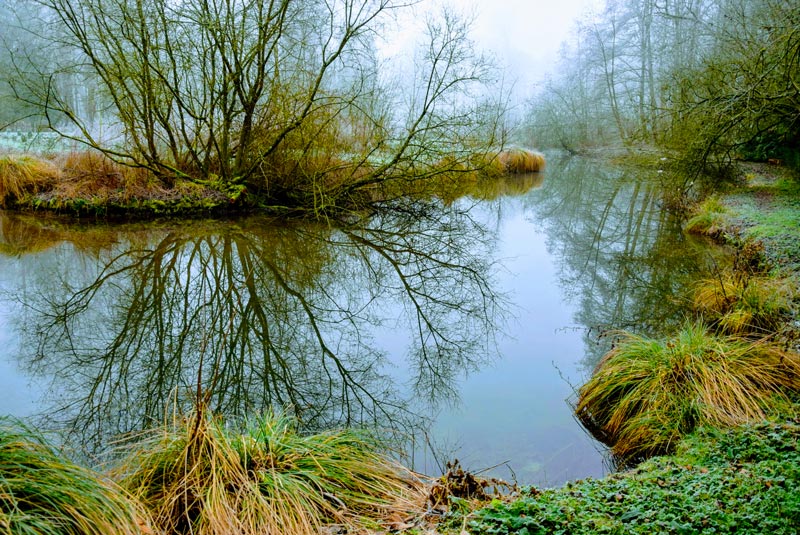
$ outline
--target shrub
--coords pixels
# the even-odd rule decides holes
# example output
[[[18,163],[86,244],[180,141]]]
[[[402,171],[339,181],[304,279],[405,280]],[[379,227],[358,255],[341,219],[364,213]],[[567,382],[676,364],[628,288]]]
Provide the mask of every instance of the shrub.
[[[126,447],[127,455],[115,471],[122,483],[151,510],[156,526],[166,533],[221,534],[317,534],[324,523],[355,523],[401,503],[419,491],[407,473],[378,452],[374,443],[355,431],[342,431],[303,436],[297,433],[292,422],[283,416],[269,415],[248,424],[243,433],[235,433],[225,428],[221,422],[201,410],[169,427],[152,432]]]
[[[576,413],[581,422],[600,440],[609,445],[617,461],[625,465],[653,455],[670,452],[681,438],[701,425],[730,426],[763,418],[777,402],[785,400],[788,393],[800,390],[800,356],[766,340],[751,341],[735,337],[710,334],[702,323],[686,324],[674,338],[666,340],[649,339],[628,333],[621,333],[617,345],[603,357],[590,380],[580,389]]]
[[[142,514],[122,490],[111,482],[90,471],[62,458],[34,432],[8,420],[1,420],[0,425],[0,532],[9,534],[68,535],[142,534],[147,530]]]

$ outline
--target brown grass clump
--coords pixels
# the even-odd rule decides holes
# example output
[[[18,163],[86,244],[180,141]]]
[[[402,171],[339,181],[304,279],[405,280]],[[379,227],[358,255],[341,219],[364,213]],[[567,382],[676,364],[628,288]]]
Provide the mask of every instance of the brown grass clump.
[[[323,525],[332,523],[356,526],[365,520],[381,518],[396,508],[403,508],[423,494],[421,487],[407,471],[377,452],[372,442],[354,431],[331,432],[308,436],[297,433],[292,422],[283,416],[267,416],[252,423],[241,433],[234,433],[216,419],[200,411],[165,428],[155,431],[129,446],[126,458],[115,472],[123,485],[150,510],[157,528],[165,533],[202,535],[253,534],[317,535]]]
[[[515,174],[518,173],[530,173],[544,171],[545,163],[544,155],[540,153],[520,148],[510,148],[502,151],[497,155],[497,159],[504,168],[507,173]]]
[[[49,161],[29,156],[19,156],[7,155],[0,157],[0,207],[6,208],[10,201],[18,200],[26,194],[39,192],[52,186],[59,176],[57,168]]]
[[[95,151],[70,152],[58,159],[56,163],[62,169],[62,177],[54,189],[54,196],[66,199],[110,199],[127,201],[132,198],[152,196],[153,192],[159,189],[147,170],[127,166],[114,161],[103,154]]]
[[[724,271],[718,277],[701,280],[696,286],[693,297],[693,307],[711,324],[730,334],[757,333],[771,333],[779,331],[794,311],[794,300],[797,294],[796,284],[790,279],[757,275],[742,275]]]
[[[665,340],[650,339],[623,332],[617,345],[603,357],[590,380],[579,391],[576,415],[595,437],[607,444],[621,465],[631,464],[650,456],[671,452],[678,441],[699,426],[725,427],[763,419],[775,407],[785,402],[800,390],[800,355],[765,339],[754,341],[736,337],[708,333],[704,324],[687,324],[675,337]]]

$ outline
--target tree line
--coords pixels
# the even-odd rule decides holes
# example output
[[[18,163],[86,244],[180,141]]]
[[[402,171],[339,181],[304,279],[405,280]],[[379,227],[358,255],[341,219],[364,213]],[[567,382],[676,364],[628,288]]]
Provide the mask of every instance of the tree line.
[[[734,159],[774,160],[800,168],[800,4],[787,0],[608,0],[601,11],[585,18],[576,27],[572,40],[562,48],[559,73],[542,84],[530,101],[525,132],[539,144],[577,152],[596,146],[649,144],[672,150],[693,170],[722,170]]]

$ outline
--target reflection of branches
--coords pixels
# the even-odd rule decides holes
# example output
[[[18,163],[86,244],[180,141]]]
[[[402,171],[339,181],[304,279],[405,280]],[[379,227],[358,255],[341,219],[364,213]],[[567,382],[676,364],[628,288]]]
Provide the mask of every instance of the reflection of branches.
[[[89,446],[100,446],[108,434],[134,430],[159,417],[173,399],[190,404],[196,386],[206,393],[211,409],[235,417],[271,406],[290,407],[308,428],[361,424],[403,426],[411,415],[406,397],[383,370],[385,356],[371,340],[372,328],[398,315],[404,305],[416,326],[411,359],[415,389],[433,403],[452,392],[457,373],[475,367],[486,352],[496,301],[488,280],[490,266],[481,256],[480,227],[453,210],[441,217],[409,222],[399,217],[376,226],[319,231],[311,228],[285,229],[254,220],[235,225],[199,226],[155,234],[147,244],[134,246],[123,239],[91,281],[59,292],[48,279],[39,281],[37,298],[25,302],[37,316],[33,334],[40,368],[61,380],[59,389],[70,401],[55,412]]]
[[[561,260],[562,285],[579,298],[580,308],[577,318],[591,332],[622,328],[653,334],[671,322],[680,322],[684,313],[682,299],[691,280],[703,269],[705,249],[698,248],[680,231],[678,221],[659,207],[659,187],[645,179],[627,177],[623,170],[598,167],[594,161],[572,159],[561,164],[550,164],[547,187],[537,192],[537,204],[531,208],[545,224],[548,232],[548,245]],[[606,346],[587,344],[587,364],[593,366]]]

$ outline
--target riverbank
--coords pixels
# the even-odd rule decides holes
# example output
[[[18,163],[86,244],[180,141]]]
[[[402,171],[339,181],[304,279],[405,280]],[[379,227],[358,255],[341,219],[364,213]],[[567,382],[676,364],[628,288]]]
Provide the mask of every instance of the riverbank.
[[[601,478],[577,481],[555,489],[523,489],[518,497],[494,500],[485,507],[461,507],[448,514],[438,532],[508,534],[593,533],[694,533],[797,534],[800,529],[800,437],[798,392],[793,393],[793,403],[781,406],[770,419],[724,430],[712,427],[701,428],[680,441],[672,455],[654,457],[628,470]],[[794,310],[786,330],[780,334],[784,344],[797,347],[796,337],[786,335],[797,330],[797,277],[800,266],[800,184],[789,170],[764,164],[744,164],[742,181],[699,202],[690,212],[686,231],[709,236],[732,247],[750,265],[738,267],[793,281],[794,289]]]
[[[303,216],[313,218],[369,213],[378,205],[384,206],[400,199],[437,197],[446,202],[467,194],[490,197],[504,194],[502,184],[519,177],[539,177],[546,164],[542,153],[511,147],[492,152],[470,154],[460,160],[448,159],[420,162],[406,170],[381,170],[381,166],[369,161],[347,163],[330,156],[323,162],[312,160],[295,163],[295,168],[273,176],[262,185],[241,180],[224,180],[214,173],[197,177],[179,173],[165,179],[144,168],[120,163],[96,151],[56,153],[52,155],[0,153],[0,208],[22,212],[47,212],[81,218],[141,220],[169,217],[192,217],[258,213],[290,217]],[[530,188],[535,180],[522,180],[522,189]],[[519,191],[521,186],[511,184],[511,191]]]

